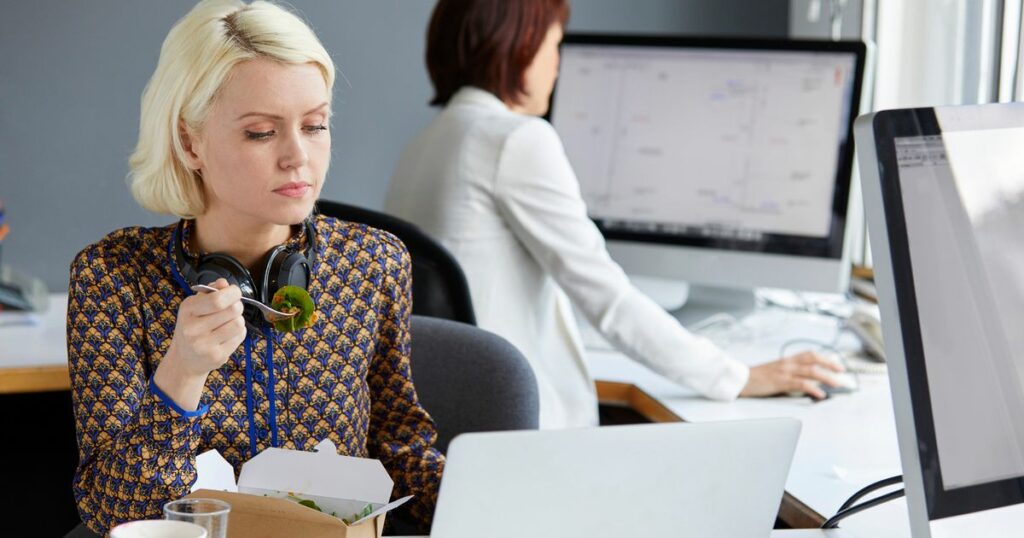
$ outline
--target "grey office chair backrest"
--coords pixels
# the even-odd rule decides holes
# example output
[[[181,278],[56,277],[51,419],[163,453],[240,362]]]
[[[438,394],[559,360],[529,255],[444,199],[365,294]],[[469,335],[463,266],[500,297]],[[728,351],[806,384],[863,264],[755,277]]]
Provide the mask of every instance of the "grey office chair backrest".
[[[412,366],[413,380],[422,405],[432,416],[437,426],[439,437],[435,446],[444,453],[452,438],[460,433],[538,428],[539,412],[539,396],[535,377],[527,360],[513,345],[499,336],[470,325],[432,317],[412,316],[411,328],[412,340]]]

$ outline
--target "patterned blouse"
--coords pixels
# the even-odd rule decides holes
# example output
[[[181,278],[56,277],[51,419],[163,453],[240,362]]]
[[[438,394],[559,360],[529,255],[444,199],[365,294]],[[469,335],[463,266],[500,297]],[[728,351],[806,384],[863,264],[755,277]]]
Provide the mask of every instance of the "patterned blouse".
[[[187,412],[173,402],[151,380],[170,343],[180,302],[190,293],[171,252],[174,227],[121,229],[83,250],[72,263],[68,307],[68,353],[80,459],[73,486],[80,514],[88,527],[101,534],[122,521],[161,517],[162,504],[186,495],[196,479],[195,455],[217,448],[238,474],[243,463],[269,446],[310,451],[321,439],[329,438],[343,455],[380,459],[395,482],[394,497],[416,494],[410,511],[422,524],[429,525],[445,460],[433,446],[437,433],[430,417],[419,404],[410,373],[411,268],[408,252],[397,238],[377,229],[316,215],[317,259],[309,291],[320,316],[312,327],[285,334],[269,328],[250,332],[225,365],[209,374],[198,411]],[[184,227],[186,254],[196,260],[196,253],[187,249],[191,221]],[[305,240],[302,234],[290,240],[296,248]]]

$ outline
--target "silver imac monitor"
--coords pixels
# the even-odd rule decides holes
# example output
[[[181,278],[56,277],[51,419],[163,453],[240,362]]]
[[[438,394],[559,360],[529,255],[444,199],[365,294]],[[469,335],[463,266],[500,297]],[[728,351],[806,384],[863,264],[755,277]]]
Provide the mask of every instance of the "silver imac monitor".
[[[1024,103],[896,110],[867,115],[857,120],[856,137],[868,219],[912,533],[915,538],[943,536],[1021,536],[1024,523],[1024,359]]]
[[[648,37],[615,35],[568,35],[562,44],[560,74],[552,100],[550,119],[563,141],[567,155],[577,174],[590,216],[605,235],[611,255],[633,276],[666,277],[690,282],[691,303],[703,296],[725,301],[723,290],[743,290],[752,302],[752,288],[769,287],[832,292],[844,289],[850,271],[844,249],[852,162],[852,122],[858,111],[865,56],[863,43],[846,42]]]

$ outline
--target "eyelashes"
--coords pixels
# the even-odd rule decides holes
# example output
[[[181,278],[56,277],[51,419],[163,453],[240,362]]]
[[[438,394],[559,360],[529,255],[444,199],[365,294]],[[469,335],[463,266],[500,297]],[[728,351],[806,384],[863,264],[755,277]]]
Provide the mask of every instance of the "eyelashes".
[[[258,131],[252,131],[246,130],[245,133],[247,139],[252,140],[262,140],[267,139],[276,134],[276,131],[272,130],[260,132]]]
[[[276,130],[260,131],[255,131],[245,130],[245,135],[248,140],[260,141],[261,140],[266,140],[276,135]],[[303,129],[307,134],[315,135],[328,130],[327,126],[323,124],[307,126],[303,127]]]

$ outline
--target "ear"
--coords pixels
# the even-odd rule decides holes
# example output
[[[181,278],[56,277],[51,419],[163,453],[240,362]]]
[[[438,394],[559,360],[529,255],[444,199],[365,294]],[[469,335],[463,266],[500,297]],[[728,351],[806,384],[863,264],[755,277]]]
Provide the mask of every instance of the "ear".
[[[185,154],[186,165],[193,170],[200,170],[203,166],[201,155],[199,137],[189,129],[184,120],[179,119],[178,126],[179,135]]]

